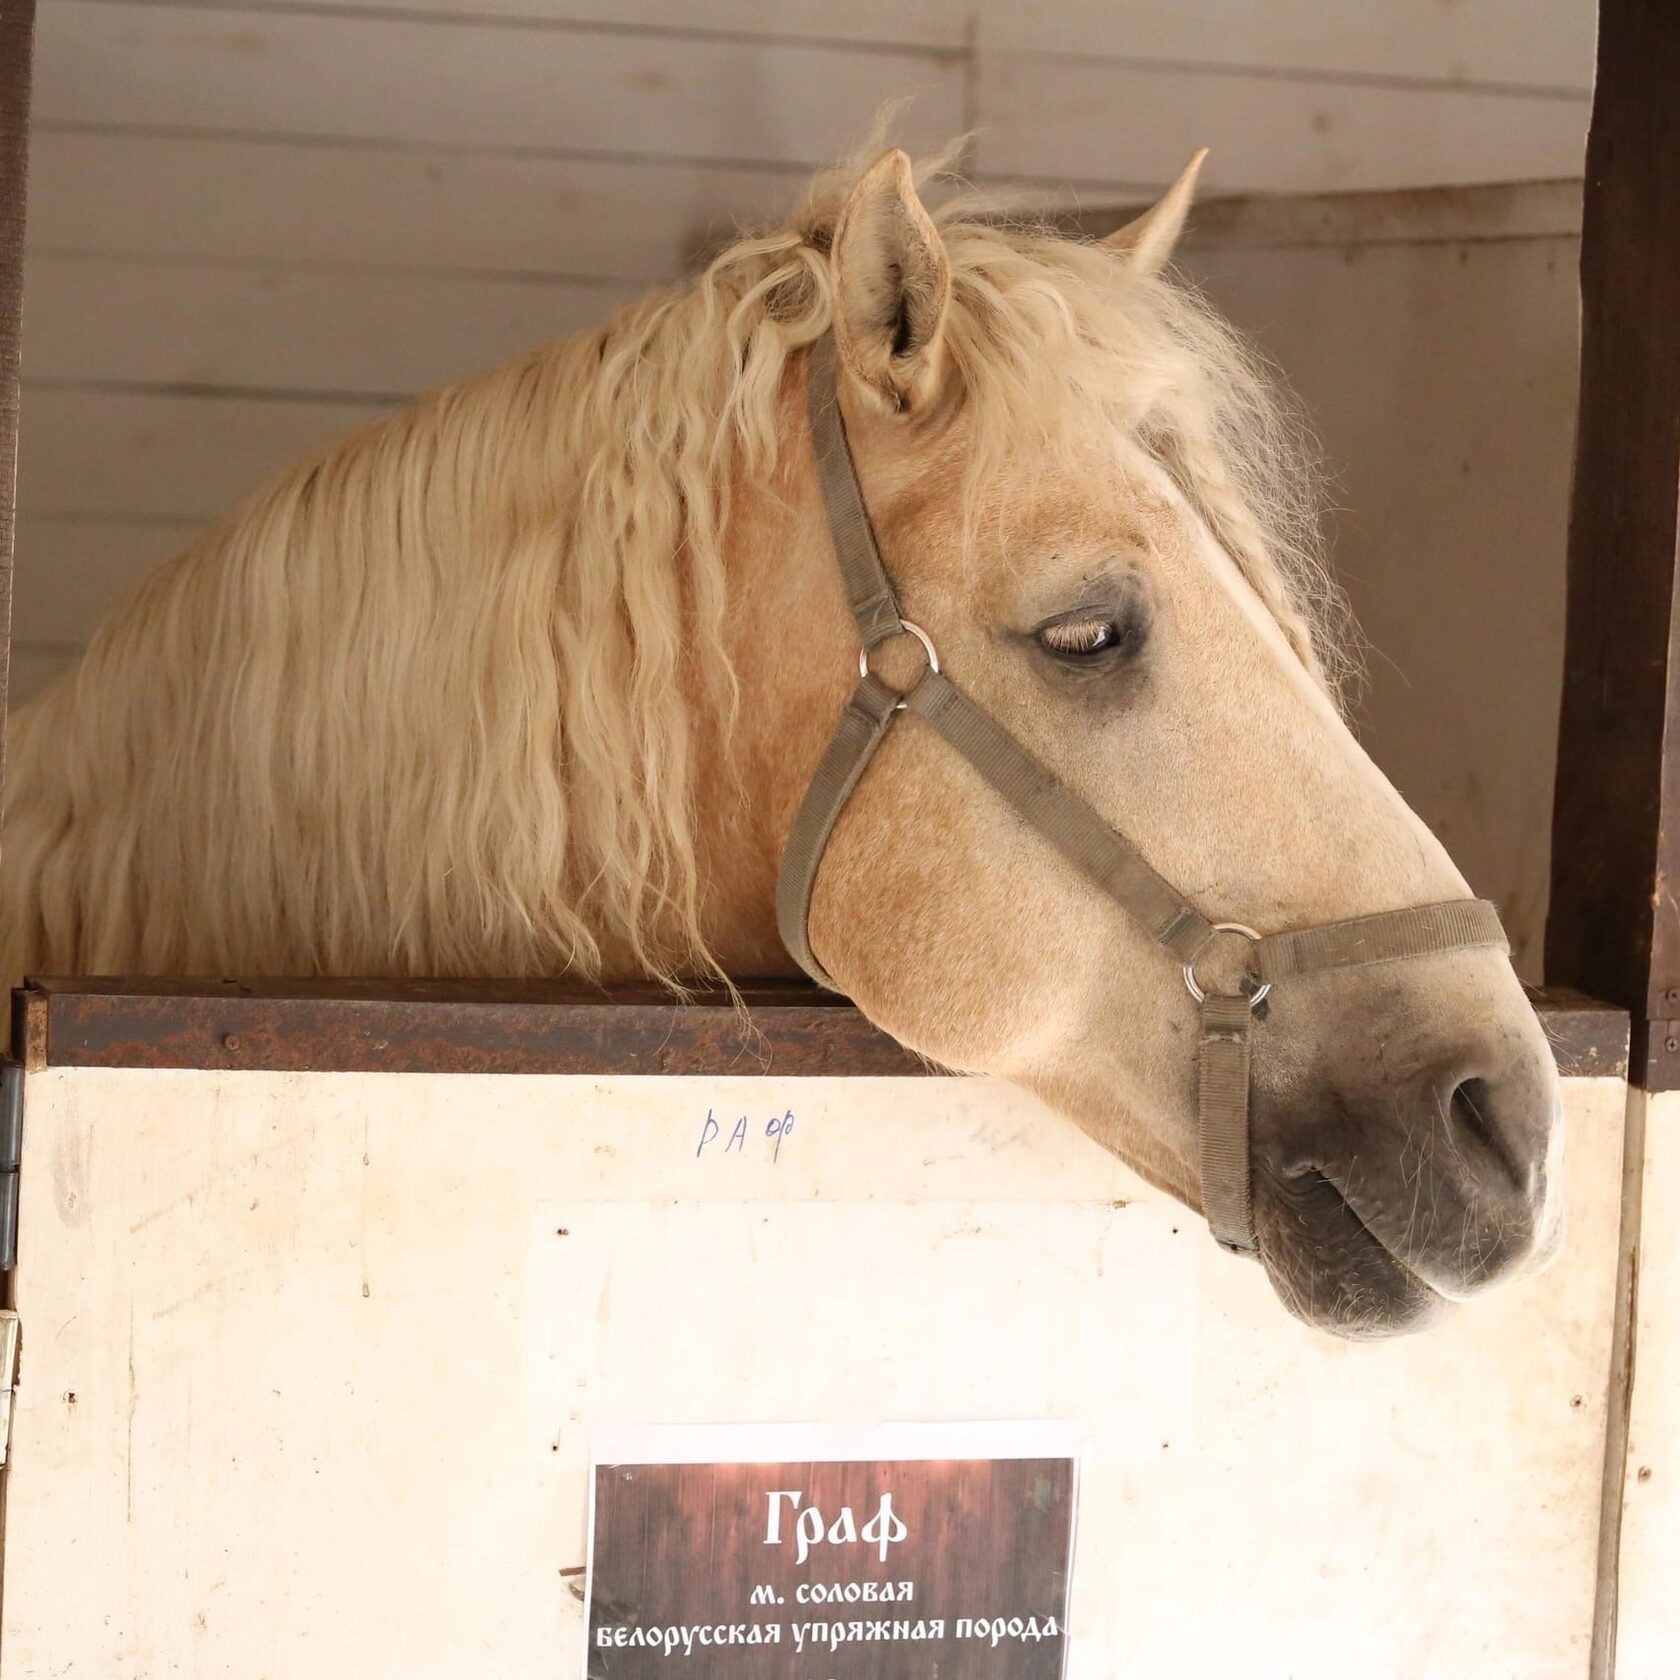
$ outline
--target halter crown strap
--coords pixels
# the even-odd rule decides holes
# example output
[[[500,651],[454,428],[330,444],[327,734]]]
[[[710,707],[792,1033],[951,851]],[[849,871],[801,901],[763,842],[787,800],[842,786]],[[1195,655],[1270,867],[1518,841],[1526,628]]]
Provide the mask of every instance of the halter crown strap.
[[[848,602],[865,648],[870,650],[904,630],[895,592],[886,572],[858,479],[838,401],[834,339],[827,333],[811,350],[807,394],[810,431],[825,508]]]
[[[1495,907],[1477,899],[1422,906],[1263,936],[1212,922],[1152,867],[1141,851],[956,687],[933,662],[909,691],[895,691],[864,670],[800,806],[786,843],[775,897],[779,933],[790,954],[819,985],[838,991],[809,944],[809,911],[818,871],[836,820],[898,716],[910,711],[944,738],[1022,818],[1178,960],[1202,1014],[1196,1082],[1204,1211],[1215,1237],[1232,1252],[1258,1254],[1253,1218],[1249,1105],[1252,1029],[1256,1008],[1275,983],[1299,975],[1477,947],[1508,949]],[[811,349],[807,380],[809,424],[818,474],[845,593],[866,652],[907,629],[870,522],[839,408],[833,340],[828,334]],[[1196,960],[1218,934],[1230,930],[1250,939],[1250,970],[1242,990],[1204,993],[1193,974]]]

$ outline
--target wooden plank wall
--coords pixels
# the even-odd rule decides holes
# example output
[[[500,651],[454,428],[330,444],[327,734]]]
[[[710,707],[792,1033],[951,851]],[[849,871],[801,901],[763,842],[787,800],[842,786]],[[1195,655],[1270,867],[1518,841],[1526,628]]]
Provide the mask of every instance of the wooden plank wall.
[[[857,137],[883,99],[912,96],[901,131],[921,146],[973,127],[977,174],[1074,188],[1094,203],[1160,184],[1197,142],[1215,146],[1211,188],[1302,191],[1579,174],[1592,51],[1592,0],[1439,0],[1370,0],[1334,9],[1310,0],[1226,0],[1190,8],[1163,0],[844,0],[273,0],[267,4],[52,0],[41,16],[31,208],[14,688],[24,698],[72,656],[115,593],[272,465],[424,388],[595,318],[619,298],[675,273],[730,220],[776,211],[807,172]]]
[[[1443,840],[1474,890],[1498,901],[1519,973],[1536,983],[1543,977],[1552,807],[1565,625],[1565,557],[1576,405],[1581,187],[1574,181],[1505,187],[1241,200],[1205,208],[1183,253],[1183,264],[1210,296],[1289,376],[1328,455],[1335,562],[1370,648],[1356,718],[1361,740],[1411,805]]]

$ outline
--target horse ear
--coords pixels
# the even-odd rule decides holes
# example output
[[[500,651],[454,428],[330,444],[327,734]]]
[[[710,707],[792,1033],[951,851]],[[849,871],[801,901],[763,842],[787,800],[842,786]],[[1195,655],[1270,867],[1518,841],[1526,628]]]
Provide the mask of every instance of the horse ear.
[[[896,148],[883,155],[857,182],[838,219],[832,245],[835,338],[842,362],[865,385],[881,393],[897,409],[927,403],[937,390],[944,359],[943,330],[951,292],[950,264],[943,240],[916,192],[909,158]]]
[[[1183,231],[1192,203],[1199,174],[1208,152],[1205,147],[1194,152],[1178,178],[1154,206],[1104,239],[1102,244],[1126,257],[1133,266],[1148,274],[1158,273],[1170,259]]]

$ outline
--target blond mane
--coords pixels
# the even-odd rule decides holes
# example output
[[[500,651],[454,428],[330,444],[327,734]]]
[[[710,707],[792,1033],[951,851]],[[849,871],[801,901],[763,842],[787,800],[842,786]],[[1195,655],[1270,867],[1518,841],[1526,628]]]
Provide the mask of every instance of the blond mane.
[[[829,240],[856,167],[820,176],[790,226],[741,236],[694,282],[652,294],[602,326],[453,387],[296,465],[151,578],[98,632],[80,666],[16,719],[1,902],[10,972],[596,974],[618,956],[666,979],[709,969],[693,818],[696,709],[727,718],[735,700],[724,638],[731,473],[770,478],[779,459],[778,400],[790,362],[830,325]],[[1300,656],[1335,689],[1345,668],[1334,632],[1336,600],[1316,556],[1316,493],[1294,429],[1250,354],[1193,293],[961,189],[936,158],[922,167],[954,275],[947,341],[974,427],[976,484],[1018,447],[1027,426],[1052,447],[1103,411],[1164,463],[1274,613]]]

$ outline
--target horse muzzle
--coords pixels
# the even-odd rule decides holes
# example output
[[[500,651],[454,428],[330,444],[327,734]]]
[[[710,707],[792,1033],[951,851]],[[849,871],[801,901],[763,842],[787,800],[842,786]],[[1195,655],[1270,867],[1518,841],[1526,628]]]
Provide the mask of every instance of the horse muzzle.
[[[1351,1337],[1390,1334],[1426,1323],[1443,1300],[1462,1300],[1502,1280],[1537,1269],[1555,1252],[1561,1232],[1562,1090],[1542,1035],[1491,1026],[1456,1046],[1431,1052],[1395,1033],[1357,1066],[1324,1069],[1303,1100],[1279,1093],[1261,1097],[1254,1119],[1254,1215],[1260,1255],[1285,1305],[1313,1324]]]

